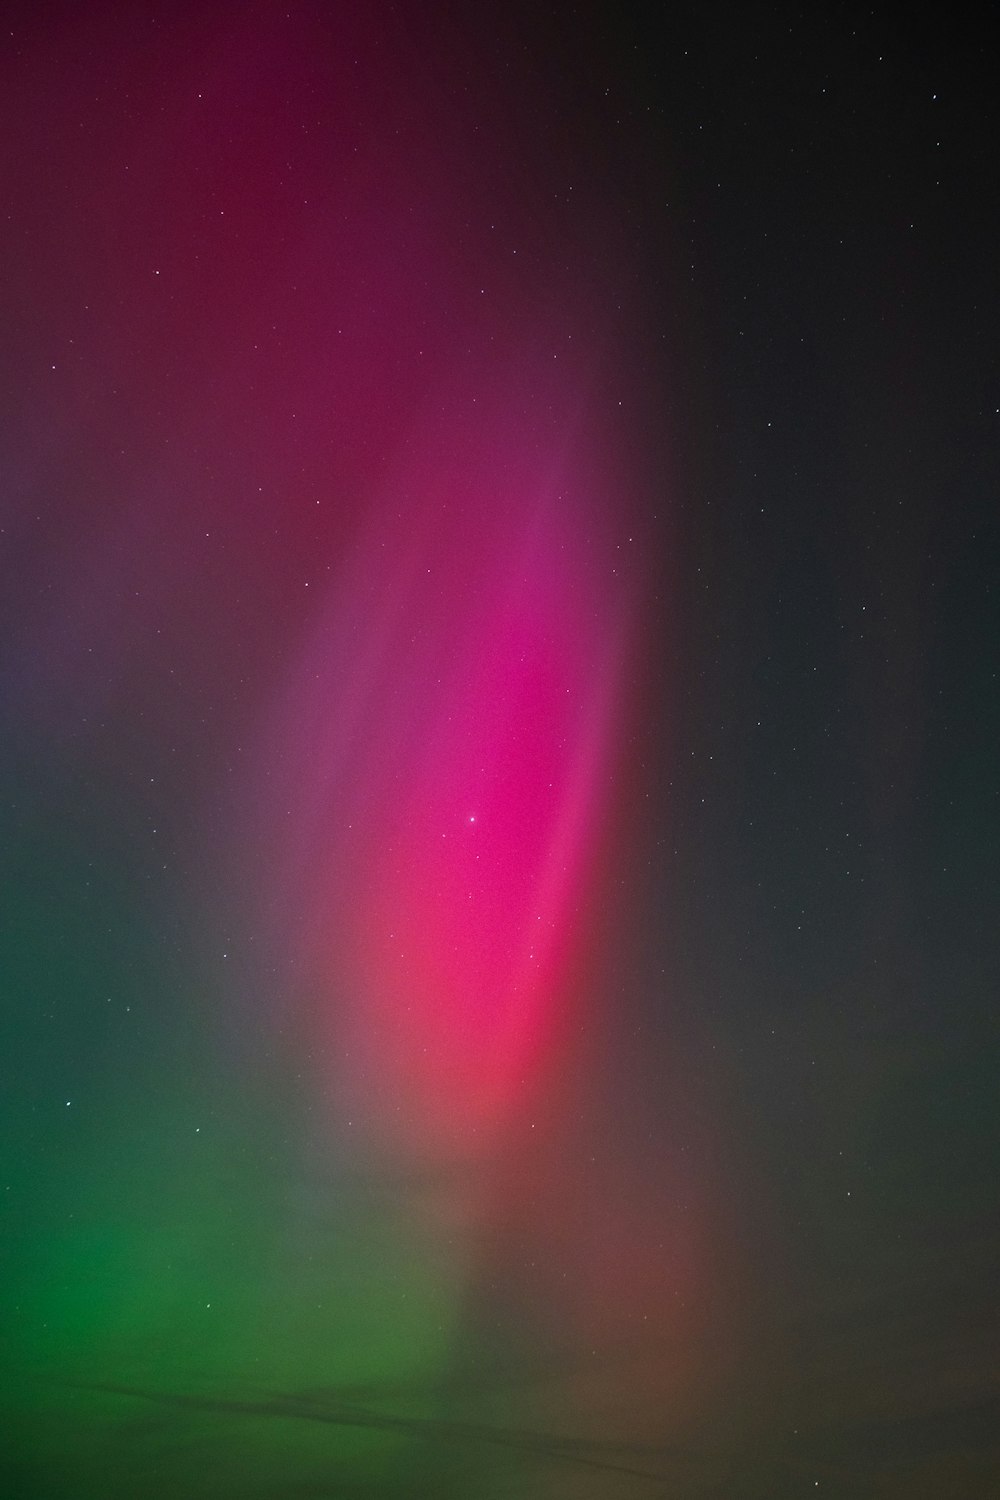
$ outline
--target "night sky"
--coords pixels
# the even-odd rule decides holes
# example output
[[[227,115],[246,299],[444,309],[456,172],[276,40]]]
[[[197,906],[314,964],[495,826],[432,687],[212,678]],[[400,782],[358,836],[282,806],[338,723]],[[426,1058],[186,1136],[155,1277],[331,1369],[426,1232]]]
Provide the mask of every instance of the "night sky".
[[[0,41],[0,1493],[14,1500],[793,1500],[939,1500],[1000,1495],[1000,1020],[998,1016],[1000,293],[995,55],[971,10],[907,19],[844,7],[321,4],[209,4],[6,6]]]

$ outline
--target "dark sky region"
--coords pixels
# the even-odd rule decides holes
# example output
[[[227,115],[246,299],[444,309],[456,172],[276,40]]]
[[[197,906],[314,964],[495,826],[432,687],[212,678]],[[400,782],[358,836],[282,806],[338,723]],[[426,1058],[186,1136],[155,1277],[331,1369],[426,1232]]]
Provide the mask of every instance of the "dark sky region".
[[[996,58],[977,11],[799,6],[293,4],[7,6],[0,38],[0,1071],[0,1492],[14,1500],[695,1500],[968,1500],[1000,1494],[997,565],[1000,421]]]

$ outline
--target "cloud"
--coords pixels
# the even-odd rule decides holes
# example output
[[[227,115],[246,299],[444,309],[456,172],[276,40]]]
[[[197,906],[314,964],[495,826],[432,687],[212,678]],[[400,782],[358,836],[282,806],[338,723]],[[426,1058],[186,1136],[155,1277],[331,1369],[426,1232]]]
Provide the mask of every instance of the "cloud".
[[[641,1480],[662,1482],[664,1475],[639,1464],[644,1455],[648,1463],[657,1455],[664,1460],[670,1455],[667,1450],[474,1422],[388,1413],[338,1395],[336,1390],[282,1393],[272,1392],[253,1397],[164,1391],[134,1385],[99,1382],[75,1382],[75,1388],[149,1402],[168,1408],[250,1418],[293,1420],[390,1433],[430,1442],[503,1448],[525,1457],[566,1463]]]

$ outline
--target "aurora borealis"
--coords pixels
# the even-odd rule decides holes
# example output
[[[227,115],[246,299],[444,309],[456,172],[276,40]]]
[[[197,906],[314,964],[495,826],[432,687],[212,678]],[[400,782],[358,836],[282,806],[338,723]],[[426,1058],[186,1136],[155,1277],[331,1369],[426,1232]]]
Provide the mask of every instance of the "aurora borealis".
[[[902,37],[871,12],[643,9],[315,4],[13,8],[2,41],[3,236],[0,551],[0,1198],[0,1494],[16,1500],[283,1500],[307,1496],[511,1500],[988,1496],[1000,1485],[997,1374],[996,682],[997,304],[984,146],[996,109],[981,52],[960,31]]]

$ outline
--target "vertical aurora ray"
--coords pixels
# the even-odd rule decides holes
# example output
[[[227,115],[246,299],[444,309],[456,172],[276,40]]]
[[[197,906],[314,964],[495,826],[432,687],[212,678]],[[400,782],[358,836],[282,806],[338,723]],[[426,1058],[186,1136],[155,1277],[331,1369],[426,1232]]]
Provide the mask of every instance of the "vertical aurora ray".
[[[481,442],[491,416],[479,410],[450,440],[451,463],[435,476],[423,465],[396,481],[411,500],[365,534],[341,592],[334,586],[293,691],[278,713],[279,762],[295,792],[294,812],[282,820],[283,868],[299,870],[295,926],[316,985],[318,1046],[343,1111],[394,1153],[481,1154],[526,1098],[557,1039],[566,968],[584,924],[614,765],[616,724],[620,722],[626,599],[602,576],[608,520],[563,451],[505,463],[514,443],[532,449],[532,429]]]
[[[632,598],[614,567],[614,495],[592,480],[579,391],[537,381],[546,419],[524,410],[533,372],[529,360],[522,380],[498,390],[484,369],[474,402],[441,401],[447,416],[389,478],[329,585],[264,716],[249,786],[247,826],[265,855],[252,861],[257,905],[280,971],[295,977],[265,1029],[276,1022],[296,1036],[314,1156],[330,1174],[393,1183],[394,1212],[357,1221],[356,1262],[339,1266],[340,1295],[353,1300],[360,1266],[378,1294],[352,1331],[349,1360],[383,1382],[434,1388],[463,1369],[476,1386],[498,1361],[563,1358],[588,1325],[564,1294],[537,1350],[512,1299],[503,1347],[475,1327],[481,1280],[508,1232],[510,1172],[533,1197],[534,1169],[515,1166],[534,1116],[559,1120],[558,1100],[596,998],[580,972],[593,941],[627,701],[624,685]],[[571,1226],[547,1226],[535,1205],[520,1228],[523,1254],[546,1237],[587,1236],[574,1208]],[[501,1423],[533,1421],[530,1405],[488,1398],[468,1411]],[[391,1334],[401,1284],[409,1317],[407,1339]],[[570,1398],[547,1417],[570,1432],[576,1425]]]

